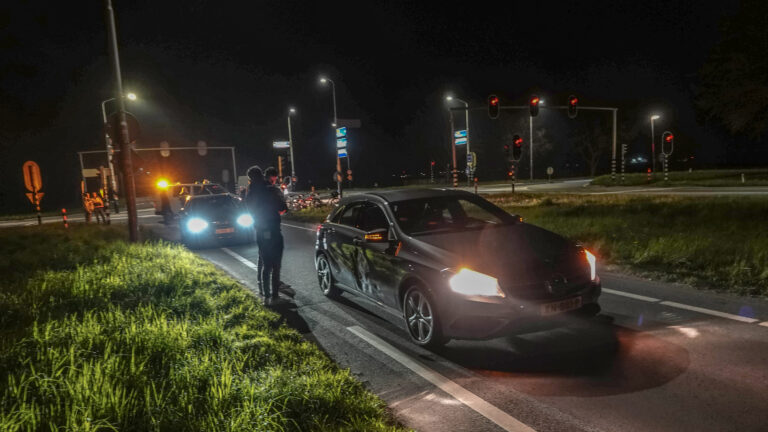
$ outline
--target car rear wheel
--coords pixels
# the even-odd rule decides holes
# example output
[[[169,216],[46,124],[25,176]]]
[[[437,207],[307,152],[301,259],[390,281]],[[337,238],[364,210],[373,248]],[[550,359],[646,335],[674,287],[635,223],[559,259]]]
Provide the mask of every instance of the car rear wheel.
[[[406,329],[411,339],[415,344],[429,348],[434,348],[444,345],[448,340],[443,336],[439,318],[436,313],[435,306],[425,288],[416,285],[409,288],[404,296],[403,305],[404,318],[406,322]]]
[[[340,295],[340,290],[336,287],[330,265],[326,256],[322,254],[317,257],[316,262],[317,273],[319,285],[321,290],[326,297],[335,298]]]

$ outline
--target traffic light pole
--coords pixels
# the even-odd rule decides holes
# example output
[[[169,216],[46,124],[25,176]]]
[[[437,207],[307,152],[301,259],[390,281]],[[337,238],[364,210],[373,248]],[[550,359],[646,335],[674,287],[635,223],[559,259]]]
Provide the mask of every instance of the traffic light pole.
[[[116,97],[118,104],[118,117],[120,129],[118,134],[119,139],[118,143],[121,150],[123,177],[124,185],[123,189],[126,202],[128,216],[129,240],[136,243],[139,240],[135,188],[131,155],[129,147],[128,125],[125,110],[125,104],[123,96],[123,91],[115,22],[113,9],[111,0],[105,0],[106,17],[109,30],[110,52],[114,70],[116,89]]]

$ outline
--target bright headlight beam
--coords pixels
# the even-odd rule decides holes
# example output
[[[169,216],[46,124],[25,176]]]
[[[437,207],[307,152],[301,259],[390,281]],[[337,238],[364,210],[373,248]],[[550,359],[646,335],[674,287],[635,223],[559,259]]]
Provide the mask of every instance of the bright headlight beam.
[[[585,249],[584,248],[585,255],[588,262],[590,266],[590,277],[593,282],[596,278],[596,258],[592,253]]]
[[[204,220],[200,218],[191,218],[187,223],[187,228],[190,232],[195,233],[200,233],[208,227],[208,223]]]
[[[246,213],[241,215],[237,218],[237,222],[240,226],[245,227],[249,227],[253,225],[254,221],[251,215]]]
[[[460,271],[450,278],[449,285],[453,291],[461,294],[473,296],[495,296],[504,297],[504,293],[500,289],[497,279],[487,275],[464,268],[463,267]]]

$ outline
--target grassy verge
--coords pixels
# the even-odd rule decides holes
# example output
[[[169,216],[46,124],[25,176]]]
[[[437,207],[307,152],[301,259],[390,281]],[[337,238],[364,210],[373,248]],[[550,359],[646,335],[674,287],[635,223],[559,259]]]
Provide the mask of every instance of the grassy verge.
[[[768,209],[768,200],[761,198],[737,197],[690,198],[645,196],[543,195],[512,194],[488,196],[489,200],[510,212],[520,214],[527,221],[581,242],[594,249],[604,262],[620,265],[633,270],[660,278],[742,294],[768,296],[768,225],[764,222]]]
[[[345,370],[339,369],[314,345],[303,340],[298,333],[279,324],[279,317],[261,306],[243,287],[182,247],[160,242],[130,245],[118,240],[126,236],[119,228],[74,225],[68,230],[49,226],[0,231],[0,425],[1,431],[44,430],[218,431],[395,430],[388,422],[383,403],[370,393]]]
[[[701,287],[727,291],[739,294],[768,296],[768,225],[764,222],[768,211],[768,200],[760,197],[726,197],[696,198],[665,196],[648,196],[524,194],[487,195],[486,198],[510,212],[520,214],[526,221],[543,227],[585,244],[596,252],[604,263],[621,266],[625,270],[662,279],[682,282]],[[328,214],[329,209],[291,213],[296,220],[318,223]]]
[[[330,213],[333,207],[331,206],[320,206],[322,207],[309,208],[298,211],[289,211],[284,217],[284,219],[303,223],[319,223],[325,220],[325,219]]]
[[[747,169],[743,170],[702,170],[689,172],[685,171],[669,171],[669,181],[665,182],[663,172],[657,172],[654,178],[648,183],[646,173],[633,173],[625,175],[625,180],[622,184],[619,179],[616,183],[612,182],[610,175],[599,176],[592,181],[591,185],[610,186],[620,185],[631,186],[645,185],[662,186],[695,186],[716,187],[763,186],[768,186],[768,169]],[[743,173],[745,182],[740,181]]]

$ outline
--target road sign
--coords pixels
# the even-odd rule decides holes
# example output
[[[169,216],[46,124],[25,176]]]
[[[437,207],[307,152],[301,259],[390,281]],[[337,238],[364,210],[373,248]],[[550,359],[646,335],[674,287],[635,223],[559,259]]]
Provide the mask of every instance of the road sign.
[[[546,172],[548,175],[552,175],[554,171],[552,166],[551,168],[551,166],[547,168]]]
[[[347,135],[347,127],[341,127],[336,129],[336,136],[337,138],[346,137]]]
[[[106,127],[106,134],[115,142],[119,142],[118,135],[120,132],[119,113],[113,113],[109,118]],[[140,128],[137,119],[131,114],[126,112],[125,114],[128,127],[128,135],[129,137],[128,142],[134,142],[140,135]]]
[[[278,149],[286,149],[290,147],[290,142],[288,141],[274,141],[273,144],[273,148]]]
[[[41,200],[44,195],[44,193],[43,192],[39,192],[36,194],[29,192],[26,195],[31,203],[35,206],[37,204],[36,200],[37,198],[37,201]]]
[[[466,145],[467,143],[467,138],[465,137],[463,138],[456,138],[455,140],[455,144],[458,145]]]
[[[459,131],[455,131],[454,134],[455,138],[458,138],[467,137],[467,131],[465,130],[457,130]]]
[[[359,119],[337,119],[337,125],[349,128],[361,128],[361,120]]]
[[[36,162],[32,161],[28,161],[23,164],[23,172],[26,189],[32,192],[39,191],[42,187],[42,182],[39,167]]]
[[[347,152],[346,148],[341,148],[337,150],[338,154],[338,157],[342,158],[343,157],[347,157]]]
[[[341,137],[343,138],[337,138],[336,142],[337,144],[337,148],[346,148],[348,143],[348,141],[346,137]]]
[[[477,163],[477,156],[475,152],[470,152],[467,156],[467,164],[473,171],[476,167]]]

